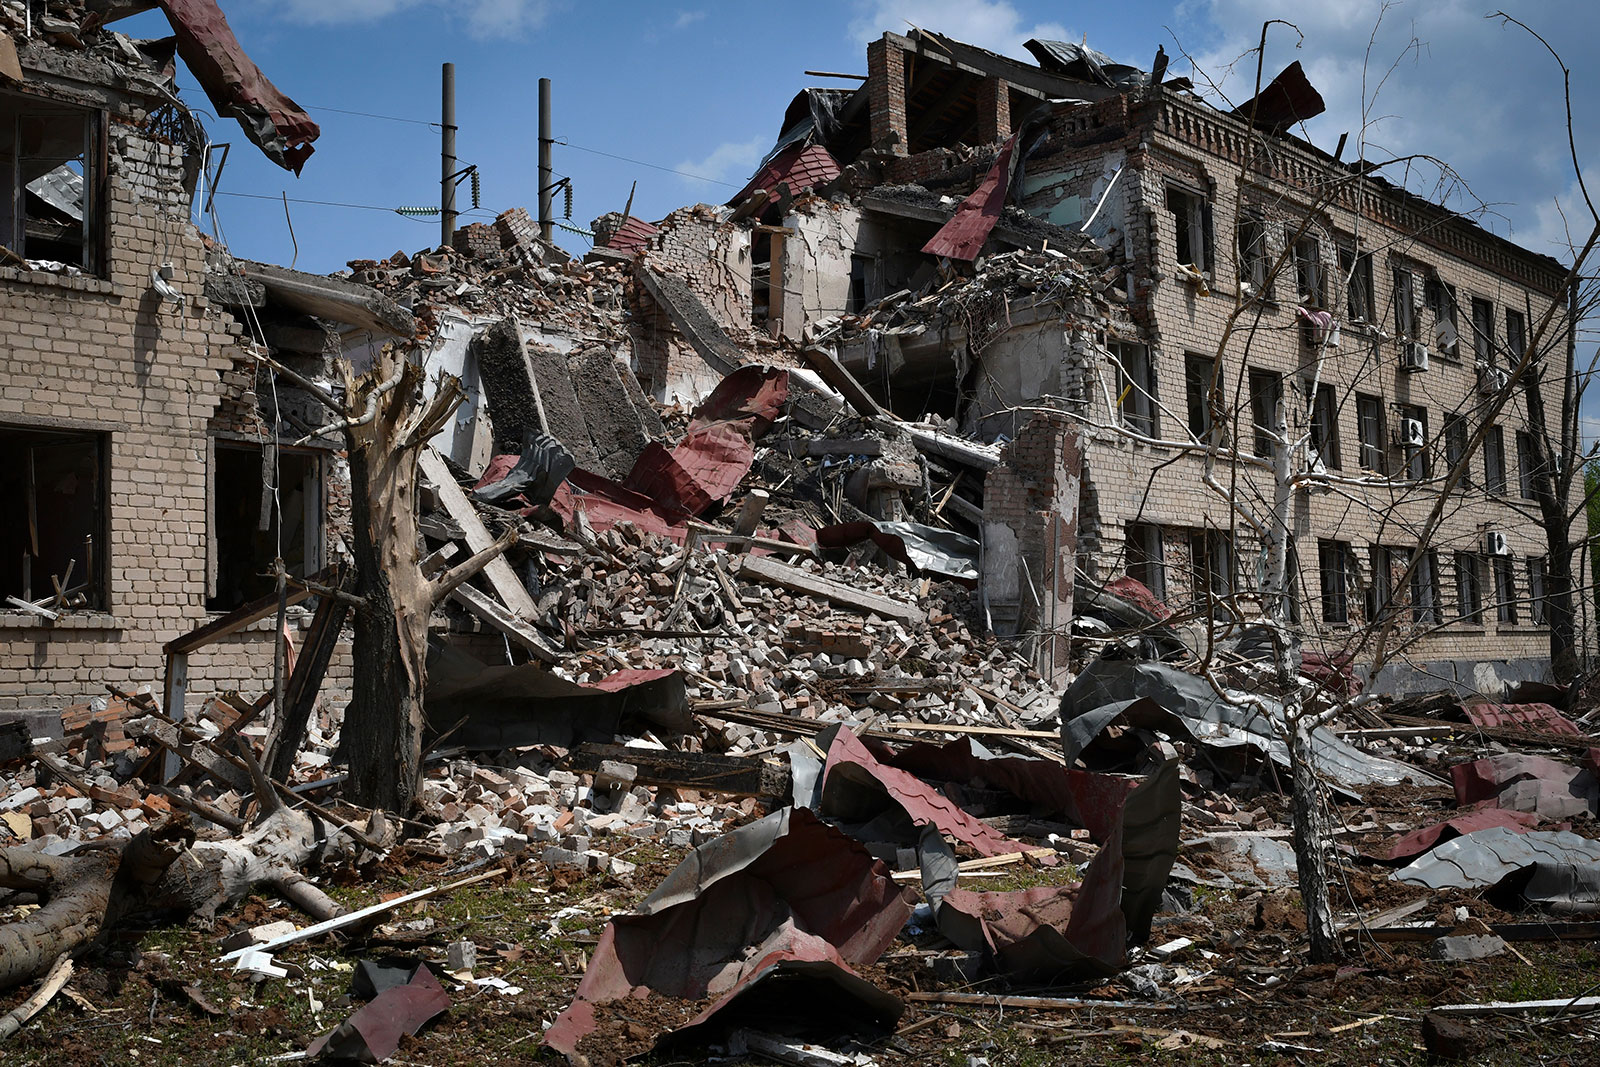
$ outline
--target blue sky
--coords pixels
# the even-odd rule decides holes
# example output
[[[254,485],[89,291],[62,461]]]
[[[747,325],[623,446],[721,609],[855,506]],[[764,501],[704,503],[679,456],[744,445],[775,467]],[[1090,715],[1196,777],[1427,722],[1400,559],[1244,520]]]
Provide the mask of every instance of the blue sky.
[[[438,222],[402,219],[392,207],[437,204],[440,63],[457,63],[459,157],[481,167],[485,219],[508,206],[535,207],[537,78],[554,79],[555,171],[573,179],[575,226],[623,206],[636,179],[635,213],[652,220],[685,203],[723,201],[738,188],[776,136],[786,102],[806,84],[850,84],[805,78],[805,69],[865,73],[865,41],[910,22],[1017,56],[1028,36],[1087,41],[1118,60],[1147,66],[1159,43],[1173,56],[1173,73],[1190,74],[1186,51],[1235,101],[1248,97],[1254,62],[1227,70],[1258,39],[1263,18],[1292,17],[1300,32],[1275,25],[1268,45],[1268,74],[1299,58],[1328,100],[1331,112],[1309,125],[1310,138],[1327,148],[1361,126],[1363,61],[1369,87],[1384,81],[1368,131],[1372,152],[1430,152],[1450,161],[1493,212],[1484,223],[1521,242],[1559,256],[1563,226],[1556,202],[1575,203],[1560,107],[1560,71],[1535,40],[1483,17],[1496,1],[1420,0],[1383,5],[1377,0],[1326,0],[1313,6],[1262,0],[1144,0],[1075,4],[996,0],[821,0],[803,5],[659,4],[557,0],[225,0],[223,6],[244,45],[272,79],[322,123],[323,134],[300,179],[267,163],[232,122],[207,121],[213,139],[234,143],[217,204],[225,235],[236,254],[328,273],[351,259],[422,249],[437,241]],[[1588,0],[1501,0],[1585,68],[1574,74],[1581,151],[1592,163],[1600,156],[1600,80],[1584,50],[1600,38],[1600,5]],[[137,37],[165,33],[165,20],[153,12],[116,25]],[[186,70],[179,79],[192,106],[209,106]],[[289,195],[297,252],[278,197]],[[580,254],[588,242],[568,233],[563,245]],[[341,111],[367,112],[411,121],[370,118]],[[368,205],[335,208],[296,200]]]

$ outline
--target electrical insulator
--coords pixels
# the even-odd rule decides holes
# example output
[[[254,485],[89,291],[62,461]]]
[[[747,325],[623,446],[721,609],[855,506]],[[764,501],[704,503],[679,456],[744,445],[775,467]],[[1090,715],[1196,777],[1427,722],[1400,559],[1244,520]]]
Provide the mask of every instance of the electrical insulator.
[[[564,218],[568,219],[572,219],[573,199],[573,188],[569,179],[564,186]]]
[[[475,210],[480,208],[481,181],[479,173],[475,168],[471,173],[471,193],[472,205]]]
[[[441,212],[439,207],[416,207],[404,206],[395,208],[396,213],[406,217],[418,218],[435,217]]]

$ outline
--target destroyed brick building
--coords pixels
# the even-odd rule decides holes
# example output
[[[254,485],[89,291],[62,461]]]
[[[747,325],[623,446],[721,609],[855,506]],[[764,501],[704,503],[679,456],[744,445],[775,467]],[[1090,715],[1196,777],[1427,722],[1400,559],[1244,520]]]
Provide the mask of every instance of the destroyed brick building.
[[[1268,501],[1280,403],[1293,437],[1309,429],[1311,476],[1300,481],[1293,510],[1291,614],[1318,648],[1337,649],[1368,622],[1400,612],[1411,662],[1425,675],[1481,690],[1545,672],[1544,532],[1530,504],[1535,463],[1525,405],[1518,398],[1492,424],[1417,567],[1399,584],[1441,472],[1457,461],[1547,306],[1557,310],[1542,349],[1559,354],[1571,342],[1566,268],[1290,135],[1291,127],[1323,110],[1297,63],[1231,114],[1208,105],[1179,81],[1120,66],[1079,45],[1030,40],[1037,67],[920,30],[887,34],[867,47],[868,77],[858,90],[807,89],[794,99],[768,162],[730,207],[763,223],[748,229],[756,316],[774,333],[828,351],[901,417],[941,416],[969,440],[1014,440],[1040,406],[1062,410],[1078,430],[1082,480],[1076,539],[1078,577],[1095,586],[1129,574],[1174,608],[1207,616],[1237,610],[1234,594],[1257,600],[1261,539],[1202,484],[1204,442],[1215,419],[1243,457],[1229,469],[1255,501]],[[990,613],[1002,632],[1032,626],[1047,576],[1070,562],[1034,558],[1031,592],[1009,574],[986,574]],[[1000,251],[1023,246],[1057,254],[1047,268],[1007,277]],[[982,506],[985,546],[996,555],[994,505],[970,478],[953,493]],[[934,256],[978,263],[977,279],[952,286]],[[1402,666],[1383,683],[1401,687],[1418,679]],[[1547,404],[1560,405],[1562,382],[1546,379]]]
[[[211,0],[159,0],[176,40],[134,43],[108,26],[145,3],[0,0],[0,155],[13,175],[0,272],[0,483],[21,519],[0,529],[0,879],[0,994],[37,979],[38,991],[0,1020],[4,1041],[62,992],[75,964],[116,975],[55,1000],[13,1047],[72,1063],[123,1040],[212,1049],[225,1061],[388,1059],[412,1041],[466,1063],[541,1044],[577,1064],[620,1063],[647,1052],[857,1064],[949,1057],[968,1014],[1003,1012],[966,1032],[974,1061],[1017,1037],[1092,1063],[1105,1048],[1298,1058],[1339,1037],[1365,1063],[1380,1028],[1410,1056],[1419,991],[1437,1008],[1421,1026],[1430,1053],[1456,1045],[1495,974],[1460,962],[1501,952],[1592,970],[1600,761],[1586,685],[1507,684],[1547,674],[1535,524],[1520,510],[1522,398],[1506,407],[1403,589],[1392,580],[1437,480],[1562,287],[1563,269],[1291,136],[1320,103],[1296,66],[1233,114],[1206,105],[1157,60],[1149,74],[1066,42],[1031,41],[1032,65],[920,30],[871,42],[860,87],[800,92],[767,159],[728,204],[686,206],[655,222],[610,212],[581,260],[549,243],[523,208],[325,277],[238,258],[199,231],[211,136],[173,96],[174,54],[268,157],[293,170],[307,160],[317,128],[248,61]],[[1270,497],[1298,407],[1309,421],[1292,512],[1303,657],[1278,675],[1253,654],[1264,567],[1232,501]],[[1411,671],[1370,679],[1332,654],[1376,616],[1403,623]],[[1600,1036],[1578,1015],[1550,1020],[1556,1054],[1579,1062]],[[1307,864],[1338,866],[1342,893],[1320,917],[1306,900]],[[385,654],[352,661],[372,616],[388,626]],[[416,735],[370,729],[392,693]],[[1350,967],[1316,967],[1318,917]],[[374,802],[361,779],[377,766],[401,787]],[[157,951],[153,915],[192,924]],[[1339,829],[1305,830],[1303,809],[1337,810]],[[1509,1005],[1560,1014],[1595,997]],[[1041,1018],[1086,1010],[1085,1032]],[[111,1020],[58,1027],[69,1010]],[[1395,697],[1421,675],[1437,693]]]

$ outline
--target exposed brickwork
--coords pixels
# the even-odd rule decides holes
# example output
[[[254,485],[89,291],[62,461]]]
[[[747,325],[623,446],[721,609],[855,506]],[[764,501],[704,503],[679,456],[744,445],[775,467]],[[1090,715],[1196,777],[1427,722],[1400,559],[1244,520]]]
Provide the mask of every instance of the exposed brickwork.
[[[904,53],[899,46],[888,38],[880,38],[868,43],[867,50],[869,109],[872,145],[896,155],[906,155],[909,150],[909,140],[906,101],[907,86]]]
[[[106,683],[130,690],[146,685],[161,693],[164,643],[207,621],[209,432],[226,430],[258,435],[262,427],[251,397],[255,370],[238,342],[242,326],[204,297],[205,243],[189,221],[183,151],[140,130],[137,103],[113,104],[107,187],[107,266],[103,280],[11,271],[0,274],[0,320],[8,324],[0,343],[0,423],[21,427],[66,427],[105,433],[109,458],[105,499],[109,542],[98,546],[108,575],[105,609],[74,611],[52,626],[22,612],[0,612],[0,713],[55,710],[103,695]],[[198,694],[226,688],[260,691],[271,681],[271,630],[255,629],[192,657],[189,690]],[[187,298],[182,308],[151,298],[150,271],[166,262],[173,266],[172,286]],[[339,651],[324,694],[335,706],[349,690],[348,652]]]
[[[502,240],[501,233],[497,226],[479,222],[474,222],[457,228],[453,236],[452,244],[456,250],[473,259],[489,259],[498,255],[502,249]]]
[[[977,90],[978,140],[985,143],[992,143],[1005,140],[1011,133],[1010,99],[1009,88],[1003,79],[991,76],[982,79]]]

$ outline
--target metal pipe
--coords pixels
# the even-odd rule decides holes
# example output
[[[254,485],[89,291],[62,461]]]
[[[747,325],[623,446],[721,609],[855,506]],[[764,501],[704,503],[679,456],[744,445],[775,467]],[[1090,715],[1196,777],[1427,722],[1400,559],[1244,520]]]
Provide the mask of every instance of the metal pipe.
[[[549,78],[540,78],[538,85],[538,104],[539,112],[538,145],[539,221],[541,237],[548,243],[553,239],[552,138],[551,103],[551,82]]]
[[[441,245],[451,244],[456,226],[455,191],[454,175],[457,169],[456,142],[455,68],[453,63],[446,62],[442,66],[441,160]]]

